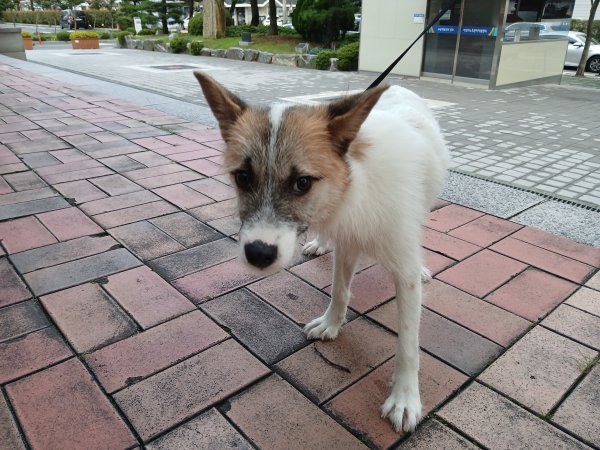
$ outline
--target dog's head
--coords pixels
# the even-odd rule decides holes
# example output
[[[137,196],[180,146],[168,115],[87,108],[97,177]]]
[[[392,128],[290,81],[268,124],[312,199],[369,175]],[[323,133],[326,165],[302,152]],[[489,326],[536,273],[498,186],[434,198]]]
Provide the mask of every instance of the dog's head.
[[[250,106],[205,74],[195,72],[208,103],[219,123],[222,135],[226,143],[224,163],[237,188],[239,213],[242,224],[239,236],[242,260],[263,271],[279,270],[289,264],[297,245],[297,236],[313,225],[325,224],[336,208],[349,185],[351,176],[347,156],[362,124],[387,87],[372,89],[363,94],[352,96],[328,105],[285,107],[279,104],[269,108]]]

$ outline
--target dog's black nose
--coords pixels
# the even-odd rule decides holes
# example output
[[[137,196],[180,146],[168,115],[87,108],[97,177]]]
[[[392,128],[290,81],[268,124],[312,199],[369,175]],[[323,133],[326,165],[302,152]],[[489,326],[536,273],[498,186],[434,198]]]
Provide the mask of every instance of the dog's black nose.
[[[277,253],[278,251],[277,246],[264,243],[263,241],[259,240],[246,244],[244,248],[246,257],[249,263],[259,268],[265,268],[272,264],[277,257]]]

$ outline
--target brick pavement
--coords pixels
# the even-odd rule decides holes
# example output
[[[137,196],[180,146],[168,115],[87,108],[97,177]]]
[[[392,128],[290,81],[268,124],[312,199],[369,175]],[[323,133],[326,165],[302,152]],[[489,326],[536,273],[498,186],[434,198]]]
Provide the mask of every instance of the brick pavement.
[[[377,411],[388,392],[395,338],[393,291],[389,278],[374,262],[363,259],[352,287],[349,320],[335,342],[306,342],[301,326],[326,308],[331,280],[331,254],[309,259],[298,254],[291,269],[260,279],[237,262],[235,236],[238,227],[232,190],[220,167],[223,145],[217,130],[113,98],[96,95],[6,64],[0,68],[0,448],[221,448],[224,443],[240,448],[283,449],[330,448],[600,448],[600,427],[596,416],[600,405],[600,250],[441,199],[426,223],[424,245],[428,265],[435,277],[426,287],[421,328],[421,390],[426,418],[413,436],[397,435]]]

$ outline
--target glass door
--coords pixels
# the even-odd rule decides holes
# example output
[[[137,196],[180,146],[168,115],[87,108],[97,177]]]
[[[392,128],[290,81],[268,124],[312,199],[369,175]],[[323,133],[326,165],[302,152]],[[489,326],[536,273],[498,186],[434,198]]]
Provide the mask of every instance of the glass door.
[[[460,20],[461,2],[459,1],[435,24],[425,36],[424,55],[422,72],[433,75],[445,75],[451,77],[453,73]],[[443,0],[430,0],[427,12],[427,22],[437,15],[441,9]]]

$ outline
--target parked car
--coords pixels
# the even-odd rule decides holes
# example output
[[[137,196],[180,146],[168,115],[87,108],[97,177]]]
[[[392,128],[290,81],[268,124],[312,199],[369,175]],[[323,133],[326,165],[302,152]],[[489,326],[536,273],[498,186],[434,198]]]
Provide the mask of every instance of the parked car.
[[[263,20],[262,24],[265,26],[270,26],[270,19],[268,16],[267,18]],[[277,24],[278,26],[282,26],[283,24],[282,18],[280,17],[278,17],[277,20]]]
[[[505,29],[504,40],[508,42],[514,41],[517,35],[519,40],[526,40],[539,39],[541,34],[556,32],[565,32],[568,30],[563,23],[551,22],[516,22],[507,25]]]
[[[580,32],[570,31],[567,33],[547,33],[541,36],[544,39],[568,39],[569,41],[565,62],[565,66],[575,68],[577,68],[581,59],[586,39],[586,35]],[[600,73],[600,43],[592,37],[588,53],[586,65],[586,70],[591,72]]]
[[[77,25],[77,29],[85,29],[90,27],[86,16],[84,12],[82,11],[67,10],[62,13],[61,17],[60,22],[61,29],[75,29],[75,21]]]

